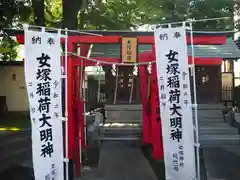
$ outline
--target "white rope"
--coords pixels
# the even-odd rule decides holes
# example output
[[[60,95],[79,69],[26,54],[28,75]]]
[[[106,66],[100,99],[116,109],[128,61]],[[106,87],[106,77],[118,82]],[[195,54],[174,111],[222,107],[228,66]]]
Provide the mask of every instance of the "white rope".
[[[233,18],[231,17],[217,17],[215,18],[211,18],[199,19],[195,20],[197,19],[192,19],[193,24],[194,23],[199,22],[201,22],[211,21],[222,20],[226,19],[224,20],[229,19]]]
[[[218,34],[225,33],[235,33],[239,31],[233,30],[228,30],[226,31],[193,31],[193,33],[197,33],[202,34],[200,33],[205,34],[217,34],[220,33]],[[189,32],[191,31],[187,29],[186,31]]]
[[[156,24],[157,28],[159,26],[166,26],[170,24],[171,25],[182,24],[184,22],[188,22],[189,24],[192,23],[200,22],[213,21],[220,20],[229,19],[232,17],[219,17],[217,18],[213,18],[199,19],[195,20],[197,19],[188,19],[184,21],[180,21],[169,23],[165,23],[157,25]]]
[[[132,102],[133,91],[134,85],[135,76],[139,75],[138,74],[138,67],[137,62],[133,68],[133,71],[132,76],[133,74],[132,79],[130,92],[129,103],[130,105]]]
[[[76,33],[89,35],[96,36],[102,36],[104,35],[94,33],[86,32],[75,30],[64,29],[51,27],[44,27],[44,28],[49,30],[47,30],[48,32],[55,31],[59,31],[57,30],[65,31],[67,30],[68,32],[72,32]],[[31,25],[27,25],[30,27],[43,28],[43,26]],[[4,29],[17,30],[24,30],[22,29],[7,28],[6,28]]]
[[[147,84],[148,82],[147,86],[148,85],[147,89],[148,87],[147,92],[147,98],[149,98],[150,94],[151,80],[152,64],[150,62],[148,66],[147,65],[148,79]]]
[[[106,64],[113,65],[113,64],[121,66],[134,66],[137,64],[135,63],[119,63],[111,62],[107,62],[103,60],[99,60],[91,58],[86,58],[88,57],[78,55],[74,53],[69,52],[66,54],[68,54],[78,57],[94,62],[102,64]],[[139,65],[146,65],[150,63],[156,63],[156,61],[150,61],[152,62],[148,62],[136,63]]]
[[[133,103],[132,102],[133,91],[134,83],[135,76],[133,74],[131,85],[130,95],[129,100],[129,104]]]

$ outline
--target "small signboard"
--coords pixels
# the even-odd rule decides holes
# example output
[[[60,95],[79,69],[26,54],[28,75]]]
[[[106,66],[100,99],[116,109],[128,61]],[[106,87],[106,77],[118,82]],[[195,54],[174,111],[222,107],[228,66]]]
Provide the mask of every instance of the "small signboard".
[[[123,64],[124,63],[136,63],[137,61],[137,54],[138,50],[137,39],[136,37],[122,37],[121,52],[121,56]]]

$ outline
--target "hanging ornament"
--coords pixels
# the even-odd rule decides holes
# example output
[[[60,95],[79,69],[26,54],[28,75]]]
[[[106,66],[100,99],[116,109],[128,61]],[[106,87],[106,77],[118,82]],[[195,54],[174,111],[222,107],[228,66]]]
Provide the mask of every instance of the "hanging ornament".
[[[113,64],[112,67],[111,71],[113,76],[116,76],[116,64]]]
[[[150,74],[151,74],[152,66],[152,64],[150,62],[147,67],[147,69],[149,73]]]
[[[101,67],[99,62],[97,61],[96,65],[95,66],[97,72],[100,72],[101,71]]]
[[[99,64],[99,60],[98,62],[97,60],[96,67],[98,67],[100,63]]]
[[[133,75],[136,76],[138,75],[138,68],[136,64],[135,65],[133,69]]]

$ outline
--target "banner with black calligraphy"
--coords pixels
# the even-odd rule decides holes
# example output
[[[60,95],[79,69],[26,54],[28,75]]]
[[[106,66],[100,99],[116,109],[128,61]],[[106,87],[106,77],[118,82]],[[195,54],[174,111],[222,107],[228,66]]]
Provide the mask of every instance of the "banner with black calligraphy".
[[[192,180],[196,179],[196,170],[194,144],[194,135],[192,111],[190,88],[190,83],[188,67],[188,57],[185,26],[181,27],[171,28],[159,28],[154,32],[156,51],[156,59],[158,82],[159,93],[162,124],[163,144],[166,175],[166,180]]]
[[[63,143],[62,124],[61,79],[61,74],[60,57],[61,53],[60,40],[60,35],[58,34],[25,30],[25,60],[24,64],[25,72],[25,77],[29,102],[32,131],[32,152],[35,180],[63,180]]]

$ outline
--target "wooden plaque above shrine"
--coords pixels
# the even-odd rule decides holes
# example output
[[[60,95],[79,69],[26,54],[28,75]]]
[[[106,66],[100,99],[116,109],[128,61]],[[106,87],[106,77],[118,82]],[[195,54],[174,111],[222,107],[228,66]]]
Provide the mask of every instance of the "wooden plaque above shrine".
[[[136,63],[137,61],[138,54],[137,50],[138,52],[138,47],[137,43],[138,43],[137,37],[122,37],[121,40],[121,58],[123,63]]]

